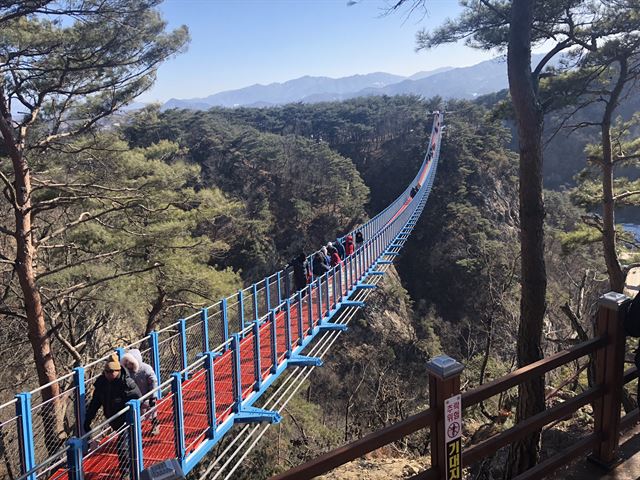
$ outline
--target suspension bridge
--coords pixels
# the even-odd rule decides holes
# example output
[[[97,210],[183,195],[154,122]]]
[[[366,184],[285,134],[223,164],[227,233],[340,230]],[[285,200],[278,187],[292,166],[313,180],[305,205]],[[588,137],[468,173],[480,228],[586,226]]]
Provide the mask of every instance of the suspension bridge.
[[[0,406],[0,473],[9,479],[30,480],[44,479],[61,480],[128,478],[138,480],[143,470],[164,460],[177,459],[185,473],[191,472],[223,437],[231,435],[233,439],[219,455],[208,464],[203,478],[229,478],[270,426],[281,421],[280,412],[327,353],[399,254],[420,216],[430,193],[437,169],[443,128],[443,113],[434,112],[431,133],[423,162],[411,183],[386,209],[350,233],[362,232],[365,241],[339,265],[315,279],[302,290],[294,292],[291,268],[282,270],[220,301],[116,351],[121,358],[129,349],[140,349],[143,360],[152,366],[158,378],[158,387],[141,398],[129,401],[124,409],[110,418],[97,418],[91,431],[83,431],[86,408],[95,381],[102,373],[104,362],[112,353],[73,370],[55,381],[61,393],[52,398],[50,384],[16,395],[14,399]],[[152,408],[141,408],[152,396],[156,400]],[[159,421],[159,432],[153,432],[154,417]],[[245,424],[239,432],[229,432],[237,424]],[[114,430],[110,425],[123,425]]]

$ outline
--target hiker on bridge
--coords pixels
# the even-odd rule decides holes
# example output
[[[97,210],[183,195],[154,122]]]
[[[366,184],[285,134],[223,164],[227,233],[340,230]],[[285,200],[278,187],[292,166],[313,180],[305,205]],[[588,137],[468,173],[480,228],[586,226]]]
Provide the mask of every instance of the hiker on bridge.
[[[345,256],[349,256],[353,254],[355,249],[354,243],[352,235],[347,235],[345,238],[344,249],[345,247]]]
[[[330,256],[330,265],[332,268],[341,264],[342,264],[342,261],[338,253],[338,249],[332,246],[331,246],[328,248],[328,252]]]
[[[135,382],[121,365],[116,354],[112,354],[105,363],[103,373],[95,380],[92,398],[87,407],[85,420],[83,425],[85,432],[90,432],[91,424],[101,406],[105,418],[109,419],[125,408],[128,401],[141,398],[140,390]],[[123,431],[118,434],[117,445],[117,451],[121,478],[125,478],[129,475],[130,467],[130,452],[128,432]],[[110,427],[117,433],[125,424],[125,415],[119,415],[109,421]]]
[[[295,287],[295,292],[299,291],[305,288],[310,278],[309,278],[311,274],[306,256],[304,252],[300,252],[294,259],[291,263],[293,270],[293,276]]]
[[[158,387],[157,377],[152,366],[143,361],[141,353],[138,349],[131,349],[121,358],[121,363],[125,368],[138,387],[142,397]],[[152,395],[141,404],[141,414],[144,418],[146,413],[152,410],[149,414],[152,426],[151,435],[154,436],[160,434],[160,427],[157,415],[157,409],[154,408],[157,400],[155,395]]]
[[[327,263],[325,255],[320,251],[317,251],[313,258],[312,265],[313,274],[315,277],[319,277],[323,275],[331,269],[328,263]]]
[[[361,231],[358,231],[355,236],[355,238],[356,250],[362,247],[364,240],[364,239],[363,235]]]
[[[334,242],[329,242],[328,247],[329,245],[335,248],[337,248],[336,249],[342,261],[345,257],[345,249],[343,245],[340,240],[341,239],[338,239]]]

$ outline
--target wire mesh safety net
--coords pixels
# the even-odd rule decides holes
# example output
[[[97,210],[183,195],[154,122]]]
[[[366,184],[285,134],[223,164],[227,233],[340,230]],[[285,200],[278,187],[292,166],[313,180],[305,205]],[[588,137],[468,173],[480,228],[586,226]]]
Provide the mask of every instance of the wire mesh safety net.
[[[68,382],[58,382],[61,393],[52,398],[46,399],[45,388],[32,396],[32,423],[35,459],[37,464],[60,452],[65,450],[65,442],[73,433],[73,428],[75,424],[74,411],[74,403],[77,389]]]
[[[34,472],[36,479],[60,480],[69,478],[69,472],[67,464],[67,453],[65,449],[52,456],[48,459],[38,465]]]
[[[267,293],[266,295],[267,290],[265,284],[266,283],[262,281],[258,289],[255,293],[257,300],[257,314],[253,319],[257,319],[261,318],[268,313],[267,300]]]
[[[195,450],[200,443],[204,440],[209,429],[207,383],[207,371],[202,368],[202,364],[200,363],[189,372],[189,379],[183,383],[182,393],[183,399],[183,407],[185,439],[186,450],[187,454]]]
[[[273,367],[272,356],[272,342],[271,321],[267,321],[259,328],[260,348],[260,365],[262,378],[266,378],[270,373],[272,365]]]
[[[204,345],[203,326],[202,322],[198,317],[189,321],[185,330],[187,355],[187,362],[189,365],[195,362],[200,354],[204,351]]]
[[[214,379],[216,398],[216,418],[218,423],[222,423],[231,412],[234,403],[233,390],[234,374],[232,350],[228,350],[219,357],[214,360]]]
[[[160,388],[161,394],[161,399],[151,406],[147,401],[141,407],[141,422],[142,438],[143,460],[144,468],[171,458],[176,458],[175,429],[175,420],[173,395],[170,384]]]
[[[131,438],[132,431],[131,426],[125,422],[126,412],[124,412],[110,421],[112,429],[108,429],[100,433],[98,437],[93,438],[89,443],[89,451],[84,455],[82,464],[85,480],[93,480],[114,478],[125,479],[130,479],[132,466],[131,455]]]
[[[276,331],[277,359],[278,365],[284,358],[288,350],[287,340],[287,336],[286,332],[288,327],[289,335],[291,335],[291,328],[287,326],[288,317],[286,309],[283,311],[277,313],[275,318],[276,324]]]
[[[280,303],[280,296],[283,294],[279,290],[278,275],[273,275],[267,279],[268,288],[269,294],[269,299],[270,301],[268,307],[270,309],[277,307]]]
[[[222,313],[218,304],[208,310],[208,325],[209,347],[212,351],[224,342],[223,326]],[[227,306],[227,312],[229,323],[228,327],[230,332],[235,332],[237,327],[237,319],[235,323],[232,320],[237,317],[237,307],[238,303],[234,302],[231,307]]]
[[[5,405],[0,411],[0,478],[14,479],[19,477],[20,473],[20,463],[18,454],[19,450],[19,419],[16,413],[16,400]]]
[[[181,347],[182,349],[180,334],[175,330],[167,330],[159,334],[158,350],[159,352],[161,380],[162,381],[169,379],[171,374],[181,370]]]
[[[240,356],[241,374],[242,396],[243,399],[247,397],[253,390],[255,383],[256,375],[254,353],[254,334],[250,333],[240,342],[239,351]]]

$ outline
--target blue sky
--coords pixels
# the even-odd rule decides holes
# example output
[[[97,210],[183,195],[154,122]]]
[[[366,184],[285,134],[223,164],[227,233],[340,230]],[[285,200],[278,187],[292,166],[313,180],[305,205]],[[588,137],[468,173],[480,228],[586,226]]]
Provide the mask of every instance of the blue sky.
[[[138,100],[145,101],[165,101],[172,97],[181,98],[203,97],[224,90],[239,88],[257,83],[281,82],[305,75],[337,77],[381,71],[403,75],[445,66],[467,66],[492,57],[492,55],[457,45],[444,46],[432,51],[415,52],[415,34],[421,27],[432,28],[440,24],[448,17],[455,17],[460,8],[456,0],[427,0],[428,13],[418,12],[407,18],[406,11],[384,16],[384,10],[392,0],[362,0],[350,7],[345,0],[166,0],[160,7],[172,28],[185,23],[189,27],[192,39],[187,52],[169,61],[160,68],[156,85]]]

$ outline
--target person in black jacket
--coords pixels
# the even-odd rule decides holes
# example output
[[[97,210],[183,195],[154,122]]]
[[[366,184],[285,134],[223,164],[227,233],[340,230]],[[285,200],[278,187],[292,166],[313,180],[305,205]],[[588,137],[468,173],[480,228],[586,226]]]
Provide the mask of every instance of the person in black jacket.
[[[301,251],[298,256],[291,262],[293,269],[293,276],[295,287],[295,292],[299,291],[305,288],[307,284],[309,270],[308,263],[306,259],[306,255]]]
[[[102,407],[105,418],[109,419],[126,407],[126,403],[130,400],[141,398],[140,390],[135,382],[120,365],[117,355],[113,353],[105,363],[103,373],[95,380],[92,398],[87,408],[84,426],[85,433],[91,430],[91,423],[95,417],[100,407]],[[129,435],[126,430],[118,434],[117,448],[120,470],[123,479],[129,474],[130,459]],[[120,415],[110,420],[109,425],[116,432],[120,430],[125,423],[125,415]]]
[[[361,231],[359,231],[355,234],[355,238],[356,250],[362,247],[364,240],[364,239],[363,235]]]
[[[330,245],[334,247],[337,250],[341,260],[344,260],[345,256],[345,249],[343,245],[340,241],[340,239],[337,239],[334,243],[329,242],[328,246]]]

